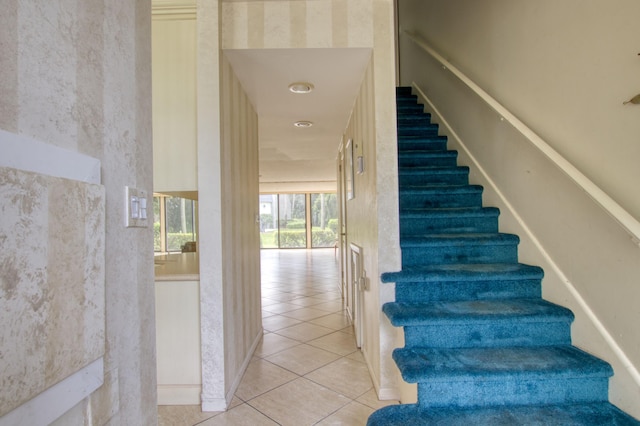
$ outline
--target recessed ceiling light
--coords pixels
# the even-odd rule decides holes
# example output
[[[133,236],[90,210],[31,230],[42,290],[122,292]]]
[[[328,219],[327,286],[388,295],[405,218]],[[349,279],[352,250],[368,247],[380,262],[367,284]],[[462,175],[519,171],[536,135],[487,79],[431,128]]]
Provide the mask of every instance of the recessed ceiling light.
[[[289,89],[292,93],[301,94],[305,94],[310,92],[314,89],[314,85],[308,82],[296,82],[289,85]]]
[[[294,126],[301,128],[308,128],[314,125],[313,124],[313,123],[309,121],[298,121],[294,123]]]

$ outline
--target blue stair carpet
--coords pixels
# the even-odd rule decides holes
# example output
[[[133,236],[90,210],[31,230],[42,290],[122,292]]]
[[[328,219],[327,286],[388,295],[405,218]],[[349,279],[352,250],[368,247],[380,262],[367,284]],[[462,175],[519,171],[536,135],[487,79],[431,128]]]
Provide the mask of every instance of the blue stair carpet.
[[[542,268],[518,263],[518,236],[498,232],[498,209],[482,206],[482,187],[468,183],[469,168],[457,164],[457,152],[447,149],[447,138],[438,135],[438,128],[408,88],[397,88],[400,232],[402,271],[382,274],[382,282],[396,282],[396,301],[383,305],[383,311],[394,326],[404,327],[405,347],[394,350],[393,357],[405,381],[418,384],[418,403],[388,406],[372,413],[367,425],[640,425],[638,421],[608,402],[608,381],[613,372],[607,363],[571,345],[570,326],[574,318],[572,311],[541,299]]]

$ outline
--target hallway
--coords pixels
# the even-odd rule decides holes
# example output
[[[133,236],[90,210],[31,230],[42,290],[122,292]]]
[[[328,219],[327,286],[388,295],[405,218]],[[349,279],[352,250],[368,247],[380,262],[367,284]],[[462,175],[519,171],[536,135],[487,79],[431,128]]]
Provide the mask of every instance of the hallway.
[[[334,255],[334,249],[316,249],[312,250],[261,250],[262,297],[264,337],[246,371],[228,411],[221,413],[202,413],[199,406],[159,406],[159,426],[224,425],[364,425],[369,415],[376,409],[389,404],[378,401],[362,354],[356,347],[352,328],[343,304],[339,289],[339,261]]]

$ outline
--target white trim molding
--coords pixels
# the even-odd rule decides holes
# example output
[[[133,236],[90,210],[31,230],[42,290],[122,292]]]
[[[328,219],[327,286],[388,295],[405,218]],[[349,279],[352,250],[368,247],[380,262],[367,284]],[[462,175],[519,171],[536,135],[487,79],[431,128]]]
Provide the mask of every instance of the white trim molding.
[[[101,184],[101,163],[98,159],[24,136],[5,131],[0,129],[0,167],[6,167],[57,177],[69,179],[92,184]]]
[[[104,363],[101,357],[60,382],[52,386],[29,401],[11,411],[0,418],[0,426],[19,426],[23,425],[38,426],[46,426],[53,422],[103,385],[104,377]]]

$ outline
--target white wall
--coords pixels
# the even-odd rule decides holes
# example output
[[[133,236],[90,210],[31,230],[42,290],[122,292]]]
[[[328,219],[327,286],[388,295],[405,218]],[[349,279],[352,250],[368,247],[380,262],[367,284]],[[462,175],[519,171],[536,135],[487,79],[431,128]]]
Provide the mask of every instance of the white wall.
[[[158,405],[199,405],[202,388],[201,369],[200,309],[199,284],[198,280],[168,280],[166,276],[161,280],[157,280],[155,284],[156,308],[156,332]]]
[[[153,247],[152,228],[124,228],[124,186],[130,186],[152,192],[151,113],[151,12],[149,1],[95,3],[64,0],[54,2],[4,1],[0,25],[0,42],[2,49],[0,72],[0,128],[61,148],[86,154],[100,160],[105,197],[105,257],[104,300],[87,300],[87,303],[104,303],[105,311],[104,385],[65,414],[57,424],[156,424],[154,302],[152,257],[143,255]],[[62,209],[53,209],[52,217],[73,229],[75,225]],[[90,244],[77,250],[91,252],[99,247]],[[37,377],[25,376],[26,381],[32,383]],[[64,365],[64,354],[55,358]],[[49,252],[48,263],[57,261]],[[77,304],[72,298],[60,303]],[[46,332],[42,339],[54,337]]]
[[[153,19],[152,29],[153,107],[153,143],[154,191],[163,193],[181,191],[197,191],[196,118],[196,26],[195,13],[189,16],[184,14],[176,15],[160,14],[156,12]]]
[[[638,62],[633,19],[640,11],[640,4],[634,1],[598,2],[567,1],[563,2],[485,1],[401,1],[400,14],[401,29],[418,33],[587,176],[637,218],[640,213],[635,183],[639,180],[637,135],[640,130],[639,108],[621,104],[639,90]],[[460,137],[451,139],[451,147],[461,149],[460,162],[472,166],[471,180],[485,185],[485,204],[501,207],[501,230],[521,235],[520,261],[540,265],[545,269],[543,297],[571,308],[577,316],[572,330],[574,343],[612,363],[616,374],[610,383],[610,400],[639,418],[640,332],[637,328],[640,272],[640,250],[627,233],[573,181],[459,82],[401,34],[401,84],[413,84],[422,90],[446,133]],[[444,128],[445,120],[452,128]]]

